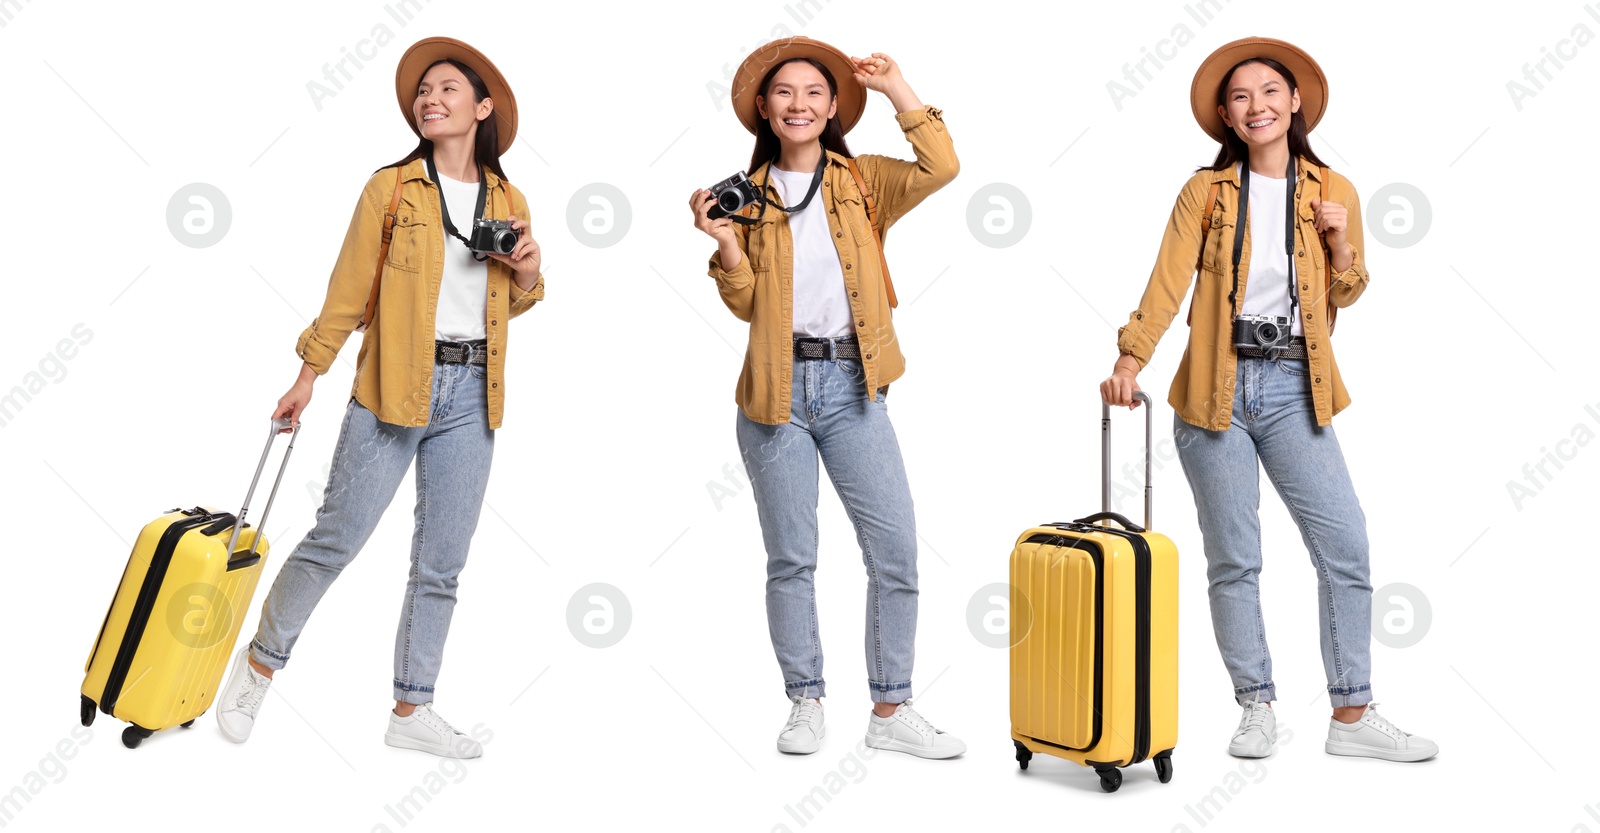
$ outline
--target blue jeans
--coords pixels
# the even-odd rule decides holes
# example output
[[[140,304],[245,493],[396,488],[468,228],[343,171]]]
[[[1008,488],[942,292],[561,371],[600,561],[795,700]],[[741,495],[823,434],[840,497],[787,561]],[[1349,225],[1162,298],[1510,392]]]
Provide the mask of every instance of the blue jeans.
[[[492,460],[494,434],[489,428],[485,367],[442,363],[434,366],[430,419],[425,427],[402,427],[380,421],[352,397],[347,407],[322,504],[313,527],[286,560],[264,602],[259,627],[251,646],[254,659],[268,668],[283,668],[311,613],[336,578],[368,541],[415,458],[417,495],[411,565],[395,643],[393,688],[395,700],[418,704],[431,702],[456,598],[457,585],[479,517]]]
[[[737,414],[737,438],[753,490],[767,555],[766,603],[769,631],[788,697],[817,698],[824,696],[823,657],[816,615],[814,573],[817,565],[819,456],[855,528],[867,572],[865,654],[872,701],[897,704],[911,697],[917,606],[917,546],[912,501],[899,445],[888,415],[884,390],[874,402],[867,399],[862,364],[856,360],[795,360],[790,423],[767,426]]]
[[[1220,433],[1188,424],[1175,415],[1175,440],[1183,468],[1195,498],[1208,568],[1210,606],[1216,638],[1239,704],[1276,699],[1260,601],[1258,575],[1262,567],[1258,459],[1297,524],[1317,572],[1322,654],[1332,706],[1360,706],[1373,700],[1370,683],[1371,587],[1369,581],[1369,552],[1365,521],[1332,426],[1318,427],[1311,400],[1307,363],[1303,360],[1238,359],[1231,427]]]

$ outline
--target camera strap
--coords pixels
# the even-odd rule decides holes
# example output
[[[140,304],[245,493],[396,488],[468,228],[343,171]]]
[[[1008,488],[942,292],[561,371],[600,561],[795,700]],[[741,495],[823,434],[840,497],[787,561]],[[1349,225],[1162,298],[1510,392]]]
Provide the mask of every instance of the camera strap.
[[[728,218],[740,224],[751,226],[755,225],[760,221],[769,205],[786,213],[794,213],[806,208],[819,191],[827,161],[826,150],[824,149],[812,180],[805,197],[800,203],[792,207],[788,207],[769,201],[766,196],[766,190],[770,181],[772,168],[776,163],[776,158],[769,162],[764,180],[756,196],[761,208],[754,219],[735,214]]]
[[[427,173],[435,184],[439,195],[440,211],[444,226],[447,232],[471,248],[470,240],[461,234],[451,220],[446,201],[443,196],[442,187],[431,153],[426,159]],[[475,209],[474,222],[484,216],[487,196],[487,178],[480,165],[480,177]],[[472,252],[474,259],[481,262],[488,260],[487,256]]]
[[[1295,289],[1296,276],[1293,256],[1295,223],[1297,218],[1296,193],[1296,162],[1294,155],[1290,154],[1286,176],[1285,240],[1291,322],[1295,319],[1299,307]],[[1236,301],[1243,244],[1248,217],[1249,185],[1250,168],[1247,159],[1241,163],[1240,180],[1240,192],[1232,253],[1232,287],[1229,298],[1232,315],[1237,318],[1239,311]]]

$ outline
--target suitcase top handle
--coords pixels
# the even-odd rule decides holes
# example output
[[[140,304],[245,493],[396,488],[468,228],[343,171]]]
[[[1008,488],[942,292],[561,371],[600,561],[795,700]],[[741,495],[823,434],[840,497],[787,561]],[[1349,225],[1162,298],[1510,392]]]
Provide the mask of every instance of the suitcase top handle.
[[[1134,390],[1133,399],[1143,402],[1145,414],[1144,475],[1144,530],[1151,529],[1153,511],[1152,484],[1153,409],[1151,396],[1141,390]],[[1100,520],[1107,516],[1128,526],[1112,509],[1111,501],[1112,489],[1111,462],[1111,406],[1102,400],[1102,513],[1093,517]]]

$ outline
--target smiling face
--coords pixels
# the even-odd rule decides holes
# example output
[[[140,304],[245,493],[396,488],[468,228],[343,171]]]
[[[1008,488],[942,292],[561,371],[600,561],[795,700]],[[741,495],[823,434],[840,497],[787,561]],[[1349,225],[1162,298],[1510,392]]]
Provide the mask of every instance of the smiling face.
[[[436,142],[455,137],[472,138],[478,122],[486,118],[493,109],[492,99],[477,100],[471,84],[467,81],[464,73],[451,63],[439,63],[428,69],[419,85],[412,107],[412,116],[423,138]]]
[[[837,101],[822,73],[806,60],[795,60],[781,66],[773,76],[764,95],[757,95],[756,105],[761,117],[767,120],[773,131],[785,146],[818,142],[828,120],[836,114]]]
[[[1300,109],[1300,96],[1279,72],[1262,63],[1252,62],[1238,67],[1224,86],[1222,103],[1218,108],[1224,122],[1249,146],[1262,146],[1286,139],[1291,125],[1291,116]]]

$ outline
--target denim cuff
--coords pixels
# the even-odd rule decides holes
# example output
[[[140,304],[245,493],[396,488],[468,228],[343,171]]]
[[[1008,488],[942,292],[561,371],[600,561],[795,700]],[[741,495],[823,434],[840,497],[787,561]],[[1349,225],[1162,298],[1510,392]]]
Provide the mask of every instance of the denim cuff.
[[[885,684],[873,681],[869,681],[872,702],[896,704],[906,701],[912,697],[912,682],[907,681]]]
[[[251,639],[251,655],[259,664],[276,671],[284,668],[289,658],[287,654],[280,654],[264,647],[258,639]]]
[[[812,679],[808,680],[785,682],[785,697],[791,700],[795,698],[808,699],[819,699],[825,696],[825,681],[821,679]]]
[[[1242,706],[1255,702],[1270,702],[1276,699],[1275,683],[1268,681],[1257,685],[1235,688],[1235,698],[1237,703]]]
[[[393,680],[393,687],[395,701],[421,705],[434,701],[434,687],[404,683],[398,680]]]
[[[1361,685],[1329,686],[1328,690],[1332,706],[1336,708],[1362,706],[1371,703],[1373,698],[1370,684],[1359,684]]]

